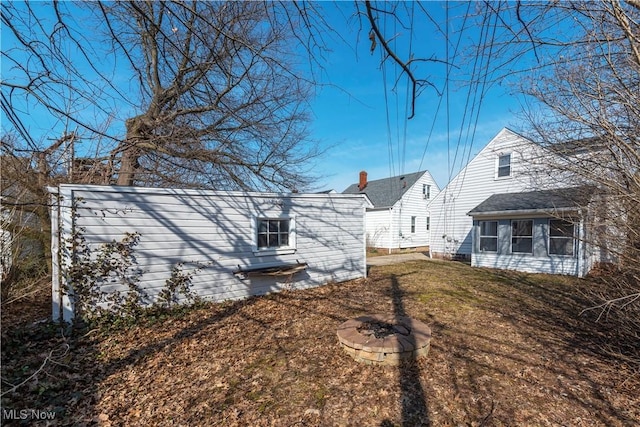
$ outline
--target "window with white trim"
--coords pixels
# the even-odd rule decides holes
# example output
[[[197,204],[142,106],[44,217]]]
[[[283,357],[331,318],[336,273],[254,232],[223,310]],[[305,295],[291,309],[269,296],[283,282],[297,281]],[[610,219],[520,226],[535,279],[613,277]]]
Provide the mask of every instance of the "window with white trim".
[[[549,254],[560,255],[574,255],[575,242],[574,225],[572,222],[560,219],[549,219]]]
[[[512,220],[511,225],[511,248],[513,253],[527,253],[532,254],[533,252],[532,248],[533,238],[533,220]]]
[[[480,252],[497,252],[498,240],[498,221],[480,221]]]
[[[497,178],[504,177],[509,177],[511,174],[511,154],[505,154],[498,157],[497,174]]]
[[[268,250],[289,249],[293,249],[294,243],[291,235],[292,229],[292,219],[288,218],[258,218],[256,222],[257,235],[256,237],[257,241],[256,245],[259,251]]]
[[[411,218],[411,233],[415,233],[416,229],[416,218],[417,217],[413,216]]]
[[[429,231],[430,229],[430,218],[428,215],[426,218],[426,230]]]

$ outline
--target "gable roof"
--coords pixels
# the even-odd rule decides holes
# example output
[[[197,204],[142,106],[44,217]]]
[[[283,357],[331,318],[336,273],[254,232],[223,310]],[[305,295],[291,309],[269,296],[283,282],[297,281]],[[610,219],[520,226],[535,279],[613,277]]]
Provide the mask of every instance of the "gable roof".
[[[375,208],[390,207],[394,205],[405,193],[411,187],[428,171],[423,171],[395,176],[390,178],[368,181],[364,189],[360,190],[357,183],[351,185],[343,191],[343,194],[365,194],[369,199]]]
[[[467,172],[473,165],[477,161],[481,160],[486,153],[494,152],[496,143],[501,143],[505,140],[512,140],[512,143],[521,146],[527,144],[534,144],[532,141],[518,133],[504,126],[493,138],[472,157],[468,161],[449,181],[431,201],[430,205],[435,206],[437,199],[441,205],[442,203],[442,199],[447,197],[447,194],[451,194],[451,191],[458,191],[464,183]]]
[[[467,213],[471,216],[485,216],[499,214],[519,214],[539,212],[556,212],[572,210],[574,211],[588,202],[589,196],[592,192],[584,187],[573,187],[569,188],[565,188],[514,193],[508,193],[494,194]]]

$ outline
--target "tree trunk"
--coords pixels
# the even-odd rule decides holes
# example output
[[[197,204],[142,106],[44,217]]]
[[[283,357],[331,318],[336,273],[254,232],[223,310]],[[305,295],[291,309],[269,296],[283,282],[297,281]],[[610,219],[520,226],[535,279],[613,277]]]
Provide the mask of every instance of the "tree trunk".
[[[136,175],[140,166],[138,161],[142,153],[141,149],[137,145],[138,142],[144,140],[146,125],[144,116],[137,116],[126,121],[127,133],[127,137],[123,144],[125,148],[123,149],[116,184],[123,186],[133,186],[135,181]]]
[[[117,185],[124,186],[133,186],[137,170],[139,166],[138,161],[140,154],[140,152],[135,145],[132,145],[125,149],[122,154],[120,167],[118,172]]]

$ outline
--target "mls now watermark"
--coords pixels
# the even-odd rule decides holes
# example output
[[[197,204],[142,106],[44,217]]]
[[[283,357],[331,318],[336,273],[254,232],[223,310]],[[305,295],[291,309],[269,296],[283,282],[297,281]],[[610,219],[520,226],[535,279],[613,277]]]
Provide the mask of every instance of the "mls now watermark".
[[[51,420],[55,419],[56,415],[56,411],[51,411],[35,409],[2,409],[2,420]]]

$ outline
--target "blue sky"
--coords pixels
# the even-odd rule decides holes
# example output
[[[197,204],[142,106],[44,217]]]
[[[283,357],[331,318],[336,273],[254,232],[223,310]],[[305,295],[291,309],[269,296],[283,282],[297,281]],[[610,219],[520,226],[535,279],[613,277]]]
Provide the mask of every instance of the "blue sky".
[[[325,154],[310,165],[310,173],[320,176],[317,190],[333,189],[340,192],[357,180],[359,171],[366,170],[371,180],[428,169],[441,187],[476,153],[505,126],[518,131],[520,127],[515,115],[519,109],[519,100],[508,94],[508,86],[495,84],[485,89],[482,104],[478,104],[479,92],[468,90],[474,56],[468,50],[481,33],[479,28],[463,18],[472,16],[477,3],[424,1],[423,6],[434,20],[427,20],[423,12],[414,7],[416,3],[406,2],[399,14],[416,12],[410,28],[405,28],[390,21],[380,22],[380,28],[393,38],[390,43],[402,58],[409,57],[409,45],[415,58],[434,58],[439,61],[419,63],[414,70],[419,77],[427,77],[436,89],[426,86],[415,104],[415,117],[408,121],[407,98],[407,80],[402,77],[394,87],[400,69],[389,61],[381,67],[381,46],[370,54],[369,27],[365,20],[360,21],[354,17],[356,9],[352,0],[338,3],[321,2],[325,17],[342,40],[330,34],[326,37],[331,43],[332,52],[328,53],[322,69],[315,74],[319,84],[311,108],[310,137],[326,148]],[[67,125],[37,119],[34,104],[23,108],[34,112],[30,129],[36,135],[60,134],[59,127]],[[112,111],[124,116],[133,105],[94,105],[95,109],[84,109],[83,114],[92,117]],[[447,58],[448,39],[450,70],[441,62]],[[127,77],[111,69],[115,79]],[[7,48],[7,40],[3,31],[3,49]],[[2,71],[5,76],[7,63],[3,63]],[[445,82],[450,82],[446,97]],[[94,148],[84,147],[89,153]]]
[[[365,24],[360,34],[357,22],[345,26],[343,15],[350,15],[356,10],[351,2],[338,3],[342,15],[326,5],[328,19],[333,19],[342,28],[341,35],[351,46],[338,43],[331,54],[326,79],[340,88],[328,87],[321,88],[312,105],[314,116],[311,135],[331,148],[319,161],[314,172],[325,176],[320,180],[323,189],[334,189],[341,192],[350,184],[357,182],[359,171],[366,170],[370,180],[428,169],[442,188],[450,177],[504,127],[519,131],[519,126],[516,115],[519,110],[519,100],[508,93],[508,86],[494,85],[488,88],[482,102],[477,119],[473,116],[471,129],[476,133],[468,133],[471,108],[466,102],[468,91],[464,80],[469,78],[469,68],[462,65],[468,53],[462,53],[463,45],[479,34],[478,28],[466,27],[457,56],[449,60],[461,68],[451,68],[448,102],[444,95],[438,112],[439,95],[433,88],[427,88],[419,95],[414,118],[407,120],[406,109],[406,79],[394,92],[392,88],[398,68],[388,62],[385,70],[387,75],[386,96],[379,46],[373,55],[369,52],[368,28]],[[394,28],[395,42],[398,49],[406,48],[412,35],[415,55],[446,59],[445,36],[441,31],[445,24],[445,2],[426,2],[426,8],[442,27],[440,32],[433,23],[415,19],[412,29]],[[440,92],[444,92],[447,73],[446,67],[440,63],[432,63],[420,68],[421,75],[427,75]],[[448,51],[451,56],[461,28],[461,19],[454,20],[449,27],[450,46]],[[466,4],[449,5],[449,18],[455,18],[466,11]],[[466,123],[462,122],[466,110]]]

